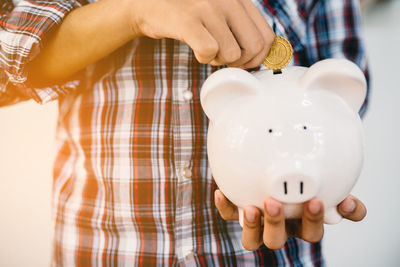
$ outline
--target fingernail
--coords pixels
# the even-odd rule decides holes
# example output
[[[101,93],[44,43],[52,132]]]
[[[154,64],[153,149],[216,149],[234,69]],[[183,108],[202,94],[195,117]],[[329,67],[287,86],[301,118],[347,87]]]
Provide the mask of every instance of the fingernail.
[[[319,213],[321,209],[321,203],[317,200],[311,200],[309,203],[308,208],[311,214],[315,214],[314,215]]]
[[[252,209],[248,209],[246,210],[245,211],[245,216],[247,221],[251,223],[254,223],[256,219],[256,212]]]
[[[265,204],[265,208],[268,214],[273,217],[278,215],[280,211],[280,203],[273,199],[268,199]]]
[[[356,202],[353,200],[349,198],[348,198],[346,199],[345,199],[341,205],[341,208],[343,212],[347,214],[347,213],[351,213],[355,210],[356,206]]]

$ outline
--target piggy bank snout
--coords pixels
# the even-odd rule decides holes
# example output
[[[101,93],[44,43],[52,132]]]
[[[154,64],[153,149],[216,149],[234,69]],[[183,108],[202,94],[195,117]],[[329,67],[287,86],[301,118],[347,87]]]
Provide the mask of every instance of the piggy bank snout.
[[[316,196],[319,190],[320,185],[319,180],[314,177],[307,175],[299,173],[293,173],[291,174],[286,174],[275,176],[275,178],[271,179],[270,188],[271,186],[271,194],[275,199],[284,203],[301,203],[309,200]]]

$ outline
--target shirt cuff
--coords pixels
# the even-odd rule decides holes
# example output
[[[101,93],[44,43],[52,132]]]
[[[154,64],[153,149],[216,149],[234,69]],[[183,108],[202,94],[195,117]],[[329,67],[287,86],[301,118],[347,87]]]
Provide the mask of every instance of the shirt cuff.
[[[83,1],[73,0],[58,0],[56,1],[18,1],[11,11],[1,14],[0,21],[0,95],[1,101],[16,102],[23,100],[32,99],[42,104],[48,102],[66,94],[70,91],[75,89],[80,83],[79,79],[73,80],[61,85],[55,85],[50,87],[40,88],[32,88],[28,81],[28,74],[25,70],[26,65],[39,54],[47,37],[62,21],[65,16],[74,9],[83,5]]]

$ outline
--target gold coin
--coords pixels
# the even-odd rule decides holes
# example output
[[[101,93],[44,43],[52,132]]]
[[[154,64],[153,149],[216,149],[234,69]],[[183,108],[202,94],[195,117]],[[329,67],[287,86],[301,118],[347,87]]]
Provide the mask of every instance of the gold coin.
[[[272,70],[279,70],[286,66],[291,60],[293,52],[292,46],[291,45],[288,40],[280,36],[275,36],[275,39],[270,49],[268,54],[263,63],[266,67]]]

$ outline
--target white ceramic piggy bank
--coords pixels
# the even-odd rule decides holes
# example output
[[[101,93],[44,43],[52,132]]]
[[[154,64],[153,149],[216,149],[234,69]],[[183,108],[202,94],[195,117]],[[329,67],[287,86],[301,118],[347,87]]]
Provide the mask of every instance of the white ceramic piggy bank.
[[[211,169],[217,185],[228,198],[239,207],[241,221],[243,217],[242,207],[253,204],[263,211],[263,203],[266,197],[270,196],[284,203],[284,211],[287,218],[300,218],[302,213],[302,203],[316,197],[324,201],[325,211],[324,223],[337,224],[341,218],[336,207],[349,193],[358,178],[362,167],[364,142],[362,125],[358,112],[366,96],[366,80],[361,70],[353,63],[344,59],[329,59],[318,62],[309,68],[301,67],[286,67],[281,74],[275,74],[270,70],[262,70],[252,74],[237,68],[226,68],[213,73],[205,82],[201,91],[201,104],[210,121],[208,132],[208,155]]]

